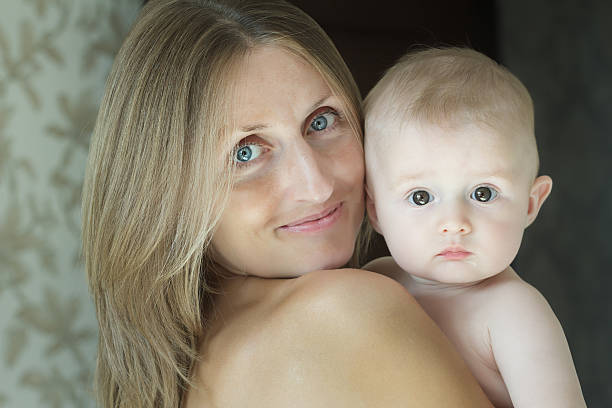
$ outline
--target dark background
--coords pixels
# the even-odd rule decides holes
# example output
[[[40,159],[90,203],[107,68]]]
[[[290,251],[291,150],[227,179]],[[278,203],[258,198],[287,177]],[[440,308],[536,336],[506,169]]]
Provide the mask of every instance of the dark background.
[[[612,173],[612,3],[606,0],[581,2],[564,0],[554,2],[500,1],[358,1],[292,0],[320,23],[334,41],[350,67],[364,96],[387,68],[413,45],[469,45],[502,63],[523,81],[534,98],[537,136],[541,159],[541,173],[550,175],[554,182],[553,191],[534,224],[527,229],[519,255],[513,264],[520,276],[540,290],[548,300],[563,326],[571,349],[588,407],[612,407],[612,337],[611,262],[610,233],[612,229],[612,191],[608,180]],[[379,240],[370,256],[387,254],[383,241]]]

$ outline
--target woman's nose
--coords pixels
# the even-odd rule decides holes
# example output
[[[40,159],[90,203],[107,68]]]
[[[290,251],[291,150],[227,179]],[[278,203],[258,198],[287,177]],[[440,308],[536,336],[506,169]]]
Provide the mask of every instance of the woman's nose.
[[[288,162],[286,174],[280,176],[286,178],[286,185],[289,193],[295,201],[306,201],[320,203],[327,201],[331,196],[334,190],[334,180],[331,171],[331,166],[326,161],[330,159],[313,149],[308,143],[302,141],[291,148],[292,152],[288,152],[284,159]]]

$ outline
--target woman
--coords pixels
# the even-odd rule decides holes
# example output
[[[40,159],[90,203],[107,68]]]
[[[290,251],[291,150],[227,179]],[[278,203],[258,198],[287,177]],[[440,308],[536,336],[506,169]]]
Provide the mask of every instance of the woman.
[[[83,196],[84,254],[100,328],[96,389],[102,407],[236,407],[359,406],[489,406],[477,384],[439,331],[401,287],[385,277],[354,269],[328,270],[344,266],[350,260],[364,215],[360,96],[348,69],[323,31],[306,14],[279,0],[266,2],[167,0],[146,5],[115,60],[93,136]]]

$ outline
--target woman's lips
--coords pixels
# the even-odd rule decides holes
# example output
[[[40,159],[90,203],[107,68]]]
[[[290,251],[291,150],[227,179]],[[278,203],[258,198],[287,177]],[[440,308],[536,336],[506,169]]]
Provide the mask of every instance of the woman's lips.
[[[342,202],[333,207],[316,214],[311,215],[295,222],[279,227],[280,230],[291,232],[314,232],[326,229],[337,221],[341,215],[343,207]]]
[[[439,253],[438,256],[442,257],[449,260],[461,260],[466,258],[471,255],[472,255],[472,253],[463,249],[459,249],[451,248],[452,249],[447,249]]]

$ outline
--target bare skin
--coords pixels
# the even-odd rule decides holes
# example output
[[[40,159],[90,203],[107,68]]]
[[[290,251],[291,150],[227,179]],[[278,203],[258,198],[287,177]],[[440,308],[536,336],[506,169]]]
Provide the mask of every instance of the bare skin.
[[[368,160],[368,213],[373,226],[383,235],[393,257],[375,260],[363,268],[387,275],[401,282],[454,344],[496,407],[572,408],[586,406],[566,339],[560,324],[544,297],[534,288],[519,278],[509,265],[518,251],[525,228],[533,222],[551,190],[552,180],[547,176],[534,177],[536,163],[530,162],[528,135],[498,131],[484,126],[468,125],[447,128],[426,124],[406,124],[401,132],[384,132],[385,143],[370,143],[366,150]],[[482,200],[476,200],[476,190],[486,194]],[[420,205],[413,198],[420,195]]]
[[[305,61],[279,48],[257,47],[245,58],[236,80],[238,92],[234,105],[236,181],[212,240],[218,262],[232,277],[224,281],[215,302],[215,313],[198,352],[201,358],[194,371],[194,385],[186,398],[185,407],[266,407],[490,407],[486,397],[454,349],[405,289],[386,277],[362,270],[335,270],[349,261],[364,213],[364,177],[363,150],[358,136],[347,120],[348,107],[332,92],[319,73]]]
[[[196,387],[189,392],[185,407],[332,407],[487,407],[491,406],[464,363],[443,335],[413,299],[400,285],[383,276],[359,270],[314,271],[297,279],[271,279],[249,278],[229,281],[218,303],[217,315],[200,350],[202,359],[195,372]]]
[[[491,401],[497,407],[586,407],[571,355],[562,327],[544,297],[534,288],[522,280],[510,267],[493,277],[463,285],[443,285],[433,282],[429,284],[417,280],[402,270],[390,257],[377,259],[364,267],[382,273],[402,283],[443,331],[463,357]]]

